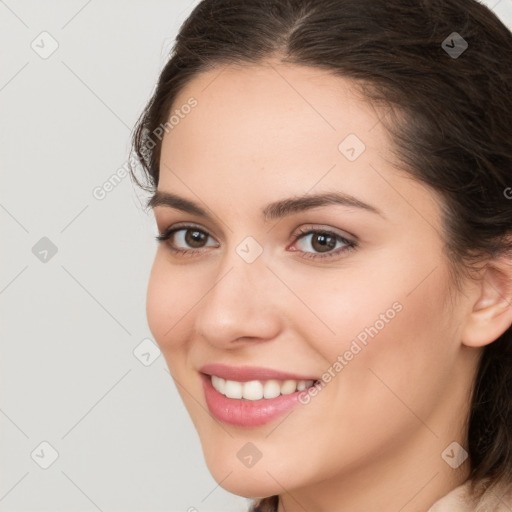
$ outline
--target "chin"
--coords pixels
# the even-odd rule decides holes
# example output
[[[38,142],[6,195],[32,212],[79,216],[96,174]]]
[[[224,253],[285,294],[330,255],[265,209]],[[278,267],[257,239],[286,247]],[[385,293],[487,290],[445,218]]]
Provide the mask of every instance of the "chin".
[[[256,499],[282,493],[283,489],[272,479],[267,475],[266,475],[269,480],[259,482],[254,480],[252,476],[248,475],[243,478],[233,476],[234,472],[220,484],[220,481],[216,480],[225,490],[235,495],[251,499]]]
[[[277,482],[278,481],[286,487],[286,484],[280,476],[270,469],[268,474],[265,466],[246,468],[239,464],[219,464],[219,460],[215,461],[210,461],[206,459],[207,466],[212,476],[221,487],[232,494],[247,498],[254,499],[271,496],[277,494],[282,493],[283,489]]]

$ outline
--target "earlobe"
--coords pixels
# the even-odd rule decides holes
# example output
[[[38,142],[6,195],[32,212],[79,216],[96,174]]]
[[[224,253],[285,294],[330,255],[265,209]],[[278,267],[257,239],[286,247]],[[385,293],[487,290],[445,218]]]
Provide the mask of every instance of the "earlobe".
[[[501,336],[512,324],[512,263],[503,259],[493,261],[487,264],[480,282],[479,292],[462,333],[462,343],[467,346],[477,348],[490,344]]]

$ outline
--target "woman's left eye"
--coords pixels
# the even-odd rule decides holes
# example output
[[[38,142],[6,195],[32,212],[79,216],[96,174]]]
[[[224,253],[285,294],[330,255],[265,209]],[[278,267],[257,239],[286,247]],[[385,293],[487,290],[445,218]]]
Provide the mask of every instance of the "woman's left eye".
[[[301,251],[304,253],[302,257],[313,259],[337,257],[342,253],[352,250],[357,247],[357,243],[329,230],[312,229],[305,231],[299,230],[299,234],[295,236],[295,241],[302,245]],[[313,247],[314,252],[306,251],[307,247]]]
[[[309,259],[318,259],[332,257],[337,257],[342,253],[352,250],[359,245],[354,241],[346,238],[332,231],[321,229],[312,229],[305,231],[300,229],[298,234],[294,235],[294,244],[299,246],[298,252],[302,253],[301,257]],[[192,225],[186,225],[184,226],[172,227],[167,229],[156,237],[157,241],[166,243],[170,250],[174,253],[189,256],[197,255],[204,247],[217,247],[220,245],[216,242],[208,244],[208,240],[213,238],[204,230]],[[312,247],[314,251],[307,251],[308,247]],[[293,253],[297,250],[293,248]]]

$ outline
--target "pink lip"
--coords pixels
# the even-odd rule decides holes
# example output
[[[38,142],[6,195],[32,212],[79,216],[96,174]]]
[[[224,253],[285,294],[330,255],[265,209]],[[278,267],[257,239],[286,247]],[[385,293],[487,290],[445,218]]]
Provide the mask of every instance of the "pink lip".
[[[251,400],[241,399],[231,399],[220,393],[213,387],[210,376],[205,374],[200,374],[202,380],[205,397],[208,408],[213,416],[218,420],[227,424],[244,427],[257,427],[265,424],[283,415],[290,409],[300,403],[298,400],[299,391],[286,395],[281,395],[272,399]]]
[[[200,372],[209,375],[214,375],[228,380],[232,380],[240,382],[247,382],[253,380],[259,380],[263,381],[272,379],[279,380],[318,380],[318,377],[310,376],[306,376],[279,371],[261,367],[242,366],[238,367],[229,366],[222,364],[208,364],[200,367]]]
[[[213,386],[211,380],[211,374],[229,380],[244,382],[255,380],[265,381],[270,379],[281,380],[319,380],[315,377],[305,376],[263,368],[245,366],[241,367],[232,367],[221,364],[209,364],[201,367],[201,377],[207,405],[213,416],[220,421],[227,424],[245,427],[257,427],[276,419],[284,414],[290,409],[300,403],[298,399],[300,391],[270,399],[250,400],[229,398],[217,391]]]

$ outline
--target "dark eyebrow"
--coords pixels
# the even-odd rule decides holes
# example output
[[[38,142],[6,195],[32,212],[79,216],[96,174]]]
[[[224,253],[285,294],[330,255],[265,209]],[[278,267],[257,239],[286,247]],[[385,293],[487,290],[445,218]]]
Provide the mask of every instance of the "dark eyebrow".
[[[264,208],[262,213],[266,221],[284,217],[288,215],[317,207],[328,205],[340,205],[358,208],[383,216],[382,212],[377,208],[362,201],[349,194],[334,192],[320,194],[300,196],[282,200],[271,203]]]
[[[277,201],[269,204],[262,211],[262,215],[266,221],[284,217],[291,214],[322,206],[336,204],[362,209],[379,215],[385,217],[379,209],[360,200],[348,194],[335,192],[321,194],[300,196]],[[164,206],[172,208],[188,213],[204,217],[213,220],[213,217],[205,210],[195,203],[189,200],[168,192],[156,191],[147,204],[148,207],[153,208],[159,206]]]
[[[176,209],[188,213],[212,219],[211,215],[206,212],[205,210],[195,203],[189,200],[168,192],[156,191],[147,203],[147,207],[152,208],[159,206],[164,206]]]

